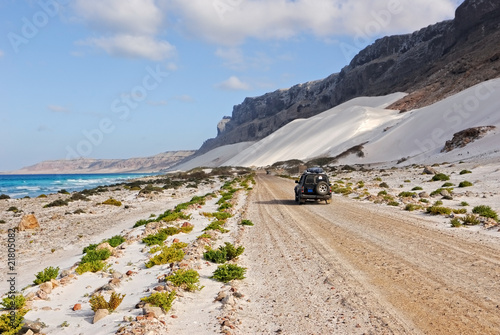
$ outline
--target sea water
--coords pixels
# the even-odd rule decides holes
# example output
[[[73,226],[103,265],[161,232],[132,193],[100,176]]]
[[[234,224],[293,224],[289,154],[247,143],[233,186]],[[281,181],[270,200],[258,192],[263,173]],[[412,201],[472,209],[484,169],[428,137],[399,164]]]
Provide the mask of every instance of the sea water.
[[[8,195],[12,198],[35,197],[41,194],[46,194],[55,193],[63,189],[69,192],[94,188],[98,186],[126,182],[131,179],[152,175],[150,174],[43,174],[39,175],[0,175],[0,194],[4,194]]]

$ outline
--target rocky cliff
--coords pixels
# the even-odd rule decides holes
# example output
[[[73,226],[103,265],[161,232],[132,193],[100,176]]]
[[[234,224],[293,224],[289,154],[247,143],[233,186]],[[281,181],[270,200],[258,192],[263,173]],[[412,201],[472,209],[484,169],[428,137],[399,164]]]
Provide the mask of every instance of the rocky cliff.
[[[45,173],[52,174],[58,173],[65,174],[76,173],[74,174],[91,173],[139,173],[160,172],[169,168],[186,158],[192,155],[195,151],[175,151],[158,154],[154,156],[137,158],[123,159],[97,159],[83,158],[71,160],[60,160],[44,161],[11,173],[20,174],[41,174]]]
[[[357,54],[347,66],[337,73],[322,80],[300,84],[287,89],[279,90],[257,97],[245,99],[241,104],[234,106],[231,119],[225,119],[219,124],[217,137],[206,141],[196,153],[201,154],[219,146],[247,141],[256,141],[272,133],[294,119],[310,117],[358,96],[375,96],[398,92],[411,93],[406,97],[389,107],[404,110],[426,106],[480,82],[500,76],[500,3],[496,0],[467,0],[456,9],[455,19],[429,26],[411,34],[393,36],[381,38]]]

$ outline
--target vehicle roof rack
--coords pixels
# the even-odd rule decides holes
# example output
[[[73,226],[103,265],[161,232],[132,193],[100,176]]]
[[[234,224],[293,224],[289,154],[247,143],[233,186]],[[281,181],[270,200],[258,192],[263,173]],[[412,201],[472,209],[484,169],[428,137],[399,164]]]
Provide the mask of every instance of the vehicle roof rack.
[[[306,170],[306,172],[313,173],[324,173],[324,170],[322,168],[318,167],[311,167]]]

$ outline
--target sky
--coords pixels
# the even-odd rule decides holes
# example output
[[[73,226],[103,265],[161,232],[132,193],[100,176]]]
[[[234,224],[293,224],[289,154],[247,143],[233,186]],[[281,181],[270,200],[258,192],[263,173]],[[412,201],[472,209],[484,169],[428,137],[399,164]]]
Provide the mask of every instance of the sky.
[[[11,171],[45,160],[87,158],[120,158],[145,157],[168,151],[198,149],[204,141],[217,135],[216,124],[225,116],[230,116],[234,105],[240,104],[244,99],[309,81],[321,79],[340,71],[363,48],[382,36],[409,33],[440,21],[453,18],[460,0],[209,0],[0,0],[0,171]]]

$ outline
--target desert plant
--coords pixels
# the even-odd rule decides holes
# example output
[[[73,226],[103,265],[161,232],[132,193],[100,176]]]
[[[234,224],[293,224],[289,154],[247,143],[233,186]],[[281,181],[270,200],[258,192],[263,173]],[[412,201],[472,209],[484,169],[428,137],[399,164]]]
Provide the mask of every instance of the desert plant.
[[[210,239],[213,237],[210,234],[204,233],[200,235],[196,238],[199,239]]]
[[[111,247],[116,247],[126,241],[124,237],[119,235],[116,235],[107,240],[107,241]]]
[[[97,248],[98,244],[89,244],[88,246],[83,249],[83,253],[86,253],[92,250],[95,250]]]
[[[409,203],[409,204],[406,205],[405,208],[406,211],[413,211],[421,208],[421,206],[414,204]]]
[[[459,209],[454,209],[452,210],[454,214],[463,214],[467,213],[467,209],[463,208]]]
[[[480,221],[478,217],[472,214],[467,214],[465,217],[461,218],[462,221],[464,225],[476,225],[480,224]]]
[[[379,184],[379,187],[385,188],[389,188],[389,185],[385,182],[383,182]]]
[[[419,198],[419,202],[425,203],[429,203],[429,200],[424,198],[420,199]]]
[[[58,278],[57,277],[59,273],[59,267],[53,268],[55,267],[50,266],[41,271],[36,274],[36,279],[34,280],[34,284],[38,285],[39,284],[50,281],[52,279]]]
[[[438,173],[433,176],[431,180],[434,181],[446,181],[450,179],[447,175],[442,173]]]
[[[462,225],[461,221],[457,218],[452,218],[450,221],[451,226],[457,228],[457,227],[461,227]]]
[[[169,247],[165,247],[161,248],[161,252],[150,259],[145,265],[148,269],[156,265],[166,264],[180,261],[184,258],[185,252],[181,249],[184,248],[188,245],[185,243],[174,243]]]
[[[237,248],[232,244],[226,241],[224,246],[221,246],[217,249],[210,249],[202,255],[207,260],[216,263],[224,263],[233,259],[237,257],[243,253],[245,247],[241,246]]]
[[[442,187],[443,188],[450,187],[454,186],[454,184],[450,182],[447,182],[443,184]]]
[[[161,307],[165,312],[168,312],[171,308],[173,302],[176,296],[176,291],[171,291],[173,292],[156,292],[147,297],[141,298],[141,300],[153,306]]]
[[[434,215],[450,215],[452,211],[452,209],[447,207],[437,206],[432,206],[427,208],[427,213]]]
[[[0,334],[7,335],[18,335],[21,330],[24,323],[24,317],[28,310],[26,309],[21,309],[16,311],[15,315],[9,314],[4,314],[0,315]]]
[[[251,221],[246,219],[241,221],[241,225],[250,226],[254,226],[254,223]]]
[[[423,188],[419,186],[416,186],[412,188],[412,191],[423,190]]]
[[[166,277],[165,281],[171,282],[174,286],[179,287],[185,290],[190,292],[203,289],[199,284],[199,275],[197,271],[190,269],[187,270],[183,269],[179,269],[174,273]]]
[[[443,201],[439,200],[438,200],[432,205],[435,206],[439,206],[443,205]]]
[[[416,196],[416,193],[414,192],[403,191],[405,192],[400,192],[398,195],[398,197],[412,197]]]
[[[469,206],[469,203],[465,202],[467,201],[462,201],[460,204],[460,206]]]
[[[180,232],[179,228],[173,227],[168,227],[157,231],[159,232],[155,234],[151,234],[143,238],[142,241],[144,243],[148,246],[155,245],[161,245],[168,237],[179,233]]]
[[[399,206],[399,202],[395,201],[389,201],[387,204],[387,205],[392,206]]]
[[[446,190],[447,191],[451,194],[453,192],[453,188],[440,188],[436,189],[437,190],[431,192],[430,195],[432,197],[438,195],[439,195],[444,191]]]
[[[99,260],[105,260],[111,256],[111,251],[107,249],[103,248],[104,249],[96,250],[88,250],[87,252],[82,258],[80,263],[83,264],[83,263],[87,263]]]
[[[0,200],[10,199],[10,196],[5,194],[0,194]]]
[[[472,173],[471,171],[467,170],[463,169],[465,170],[460,171],[459,175],[460,173],[460,175]]]
[[[112,292],[108,303],[105,299],[101,294],[96,294],[91,297],[89,301],[91,305],[91,309],[95,312],[99,309],[106,309],[111,312],[113,312],[120,305],[123,300],[125,296],[125,294],[117,294],[116,292]]]
[[[76,273],[80,275],[86,272],[95,272],[102,271],[106,270],[109,266],[104,261],[100,260],[94,260],[96,261],[92,261],[85,263],[80,263],[78,266],[75,270]]]
[[[236,279],[241,280],[245,278],[244,275],[246,271],[246,268],[241,267],[234,264],[225,264],[218,266],[218,267],[214,272],[213,276],[210,278],[212,278],[218,281],[226,283],[232,280]]]
[[[473,183],[472,183],[468,181],[464,181],[460,182],[458,187],[460,188],[473,186]]]
[[[225,220],[233,216],[229,213],[227,212],[215,212],[211,213],[203,212],[202,214],[203,216],[211,218],[212,217],[217,219],[218,220]]]
[[[67,206],[68,204],[68,200],[67,200],[58,199],[50,203],[42,207],[46,208],[54,207]]]
[[[116,206],[118,207],[122,205],[121,201],[117,200],[113,198],[110,198],[101,203],[104,205],[109,205]]]
[[[479,206],[475,206],[472,211],[472,213],[477,214],[484,217],[491,218],[497,221],[498,221],[498,214],[493,210],[492,210],[490,206],[480,205]]]
[[[17,310],[21,309],[25,306],[26,300],[26,299],[22,294],[18,294],[13,296],[9,295],[7,297],[3,298],[1,304],[5,310]]]
[[[388,194],[386,190],[381,190],[383,191],[378,192],[378,196],[383,196]]]
[[[222,233],[225,233],[230,231],[222,227],[225,223],[224,221],[213,221],[202,230],[204,231],[213,230],[217,230]]]

